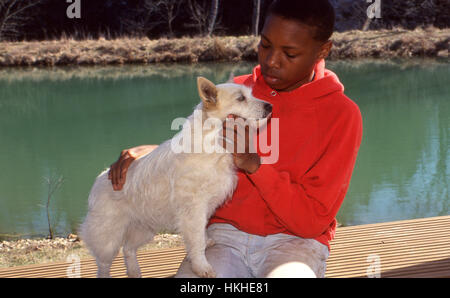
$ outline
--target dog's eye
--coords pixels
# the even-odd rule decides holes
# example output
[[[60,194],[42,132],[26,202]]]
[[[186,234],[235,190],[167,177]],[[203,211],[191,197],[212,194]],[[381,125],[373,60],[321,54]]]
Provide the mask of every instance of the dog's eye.
[[[246,97],[243,95],[240,96],[236,99],[241,102],[244,101],[245,101]]]

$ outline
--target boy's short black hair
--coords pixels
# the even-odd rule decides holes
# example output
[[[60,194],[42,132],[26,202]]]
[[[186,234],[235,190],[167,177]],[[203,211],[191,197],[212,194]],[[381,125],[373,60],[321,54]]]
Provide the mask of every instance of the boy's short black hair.
[[[287,19],[291,19],[316,28],[313,38],[319,41],[327,42],[333,33],[335,18],[335,14],[333,6],[329,2],[328,0],[274,0],[268,10],[267,16],[273,14]]]

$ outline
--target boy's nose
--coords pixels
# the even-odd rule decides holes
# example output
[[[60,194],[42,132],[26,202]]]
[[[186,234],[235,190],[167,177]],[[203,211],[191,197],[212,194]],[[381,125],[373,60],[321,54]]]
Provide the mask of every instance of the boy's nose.
[[[279,62],[279,58],[277,54],[273,51],[270,53],[269,53],[266,59],[266,65],[272,68],[279,68],[280,64]]]

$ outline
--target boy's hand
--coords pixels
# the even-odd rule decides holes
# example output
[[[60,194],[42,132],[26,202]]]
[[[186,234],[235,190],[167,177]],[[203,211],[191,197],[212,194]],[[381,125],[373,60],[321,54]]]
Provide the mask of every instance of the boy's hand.
[[[227,148],[227,142],[224,140],[226,139],[233,142],[233,158],[235,166],[239,169],[249,174],[256,172],[260,168],[261,160],[257,153],[251,153],[249,148],[253,148],[253,136],[250,136],[250,130],[248,125],[245,125],[245,129],[242,128],[238,129],[238,127],[242,124],[238,123],[241,121],[234,121],[233,127],[227,127],[227,121],[223,121],[223,132],[222,136],[223,138],[222,147]],[[229,118],[238,119],[239,117],[235,115],[229,115]],[[245,135],[241,135],[243,130],[245,131]]]
[[[108,175],[108,179],[110,179],[114,190],[117,191],[121,190],[126,180],[126,175],[129,167],[132,162],[137,159],[149,153],[157,147],[157,145],[144,145],[140,146],[127,149],[123,150],[120,155],[118,160],[110,166],[110,169]]]

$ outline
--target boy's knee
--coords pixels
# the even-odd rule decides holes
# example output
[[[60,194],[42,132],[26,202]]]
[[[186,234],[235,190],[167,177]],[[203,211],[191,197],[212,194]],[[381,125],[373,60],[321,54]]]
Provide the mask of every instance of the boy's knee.
[[[322,244],[314,240],[299,238],[295,238],[274,247],[269,251],[259,272],[261,272],[260,276],[265,277],[287,277],[296,278],[300,277],[311,278],[320,278],[324,277],[326,268],[326,262],[328,255],[328,248]]]
[[[266,272],[264,277],[271,278],[315,278],[317,277],[314,271],[307,265],[303,263],[299,262],[288,262],[279,265],[271,269]]]

